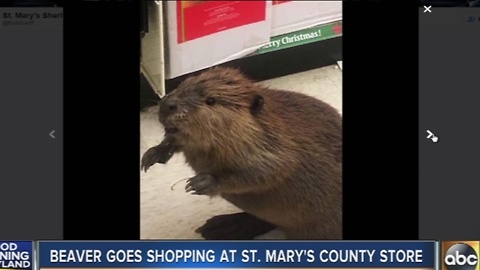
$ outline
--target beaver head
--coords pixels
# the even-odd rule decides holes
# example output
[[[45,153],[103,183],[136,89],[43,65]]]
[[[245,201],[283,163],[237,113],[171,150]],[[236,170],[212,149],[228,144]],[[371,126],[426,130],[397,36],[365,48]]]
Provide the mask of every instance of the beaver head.
[[[164,125],[167,136],[173,136],[180,145],[191,144],[202,144],[207,147],[212,144],[223,143],[227,140],[238,137],[241,130],[242,137],[251,132],[258,131],[255,124],[255,116],[262,112],[264,99],[259,91],[259,87],[234,68],[213,67],[198,75],[187,78],[171,93],[163,98],[160,103],[159,120]]]

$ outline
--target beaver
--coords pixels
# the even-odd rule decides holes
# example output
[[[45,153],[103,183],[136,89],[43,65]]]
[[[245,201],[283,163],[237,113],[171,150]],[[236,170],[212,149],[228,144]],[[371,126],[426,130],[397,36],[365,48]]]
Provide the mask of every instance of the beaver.
[[[183,153],[187,163],[197,174],[186,182],[186,191],[197,195],[220,196],[243,211],[239,213],[214,216],[195,231],[207,240],[245,240],[252,239],[275,228],[282,229],[291,240],[342,239],[342,118],[338,111],[323,101],[304,94],[260,86],[237,69],[216,66],[184,80],[175,90],[160,101],[158,120],[165,128],[165,140],[156,148],[152,148],[143,165],[147,169],[156,162],[165,163],[165,153]]]

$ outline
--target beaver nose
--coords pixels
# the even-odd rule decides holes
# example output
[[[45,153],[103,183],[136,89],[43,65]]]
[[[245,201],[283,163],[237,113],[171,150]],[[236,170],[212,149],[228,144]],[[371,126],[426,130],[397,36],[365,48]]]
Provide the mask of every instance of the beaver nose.
[[[172,103],[170,103],[166,105],[166,109],[171,112],[173,112],[177,109],[177,105]]]
[[[168,115],[176,111],[178,107],[177,106],[177,102],[176,104],[175,100],[170,99],[166,99],[162,101],[160,109],[164,115]]]

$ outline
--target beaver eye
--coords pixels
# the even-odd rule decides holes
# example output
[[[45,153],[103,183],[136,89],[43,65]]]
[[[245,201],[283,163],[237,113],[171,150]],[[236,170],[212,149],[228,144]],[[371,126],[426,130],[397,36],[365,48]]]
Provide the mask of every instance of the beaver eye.
[[[208,97],[206,100],[206,104],[210,106],[214,105],[215,103],[215,99],[211,97]]]

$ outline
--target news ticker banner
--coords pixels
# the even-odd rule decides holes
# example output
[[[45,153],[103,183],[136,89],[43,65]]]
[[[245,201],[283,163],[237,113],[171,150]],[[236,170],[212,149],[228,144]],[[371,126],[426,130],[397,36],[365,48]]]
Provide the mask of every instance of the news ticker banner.
[[[191,269],[198,268],[221,269],[228,268],[299,269],[303,268],[314,269],[391,269],[479,270],[479,241],[452,241],[448,242],[428,241],[268,241],[42,241],[38,242],[28,241],[0,241],[0,269],[52,270],[67,269],[114,269],[123,268],[134,269],[157,268],[176,268]]]

